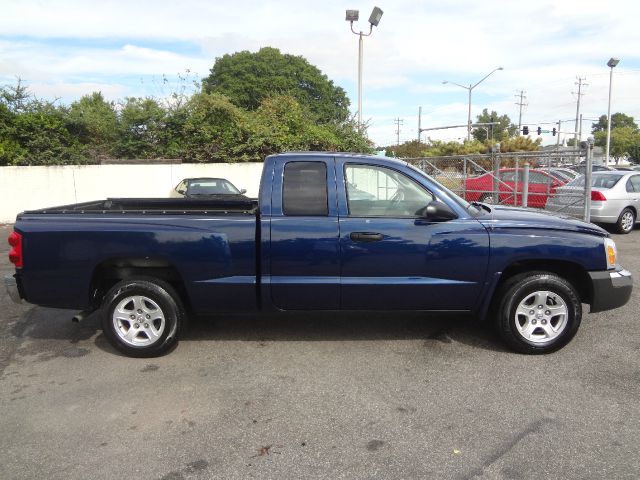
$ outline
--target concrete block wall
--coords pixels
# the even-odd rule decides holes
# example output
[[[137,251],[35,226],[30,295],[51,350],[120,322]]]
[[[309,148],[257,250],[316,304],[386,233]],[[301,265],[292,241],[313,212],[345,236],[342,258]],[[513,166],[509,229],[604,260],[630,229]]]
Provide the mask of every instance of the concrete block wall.
[[[185,164],[50,166],[0,167],[0,223],[12,223],[19,212],[34,209],[102,199],[109,197],[166,198],[174,187],[184,178],[195,177],[219,177],[228,179],[239,189],[246,189],[248,196],[257,198],[263,163],[238,163],[236,164]]]

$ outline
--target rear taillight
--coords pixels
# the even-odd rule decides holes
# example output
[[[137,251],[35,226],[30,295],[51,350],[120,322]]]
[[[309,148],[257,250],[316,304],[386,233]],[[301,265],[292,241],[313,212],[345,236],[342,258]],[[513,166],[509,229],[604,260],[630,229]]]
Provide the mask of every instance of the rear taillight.
[[[594,190],[592,190],[591,193],[591,200],[594,201],[606,201],[606,198],[602,192]]]
[[[8,240],[9,245],[12,247],[9,253],[9,259],[16,267],[21,268],[23,265],[22,237],[20,234],[14,231],[9,235]]]

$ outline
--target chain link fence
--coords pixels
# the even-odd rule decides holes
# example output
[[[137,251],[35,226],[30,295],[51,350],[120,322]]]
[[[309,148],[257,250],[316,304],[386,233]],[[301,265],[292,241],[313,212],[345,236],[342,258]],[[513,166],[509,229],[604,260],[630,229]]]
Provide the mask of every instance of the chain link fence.
[[[537,208],[570,215],[582,219],[584,215],[586,193],[583,182],[582,187],[574,187],[571,182],[578,176],[581,164],[586,154],[586,150],[577,149],[573,150],[499,153],[461,155],[405,159],[469,202],[477,201],[493,204]]]

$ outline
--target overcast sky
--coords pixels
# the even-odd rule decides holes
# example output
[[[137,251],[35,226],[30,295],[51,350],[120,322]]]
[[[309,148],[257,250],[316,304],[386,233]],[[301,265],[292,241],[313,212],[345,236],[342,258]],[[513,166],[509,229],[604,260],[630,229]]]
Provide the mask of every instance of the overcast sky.
[[[581,110],[586,120],[606,114],[609,78],[608,59],[613,56],[622,59],[614,71],[612,112],[621,111],[640,119],[640,1],[540,0],[525,2],[501,0],[486,2],[461,0],[437,1],[316,1],[298,0],[248,1],[155,0],[151,2],[114,0],[91,1],[3,0],[0,18],[0,83],[6,84],[22,78],[36,95],[49,99],[58,98],[67,103],[93,91],[100,91],[109,99],[117,100],[129,96],[165,96],[180,84],[177,75],[189,71],[192,79],[206,76],[217,56],[242,50],[255,51],[264,45],[278,48],[283,52],[303,56],[346,90],[355,113],[357,105],[357,71],[358,39],[344,19],[346,9],[359,9],[361,18],[355,28],[369,31],[367,20],[374,4],[385,12],[379,26],[364,42],[363,117],[370,121],[369,136],[378,146],[396,143],[394,118],[402,119],[400,142],[417,138],[418,106],[422,106],[422,128],[467,123],[467,91],[454,85],[442,85],[443,79],[469,86],[498,66],[504,67],[473,90],[472,118],[485,108],[509,115],[517,124],[518,112],[515,95],[521,90],[527,92],[522,122],[533,130],[538,126],[551,129],[550,122],[564,121],[562,130],[573,131],[576,112],[576,77],[585,78]],[[466,135],[465,128],[430,132],[431,138],[460,139]],[[550,135],[543,135],[544,143],[556,143]],[[591,122],[584,120],[584,129],[589,131]]]

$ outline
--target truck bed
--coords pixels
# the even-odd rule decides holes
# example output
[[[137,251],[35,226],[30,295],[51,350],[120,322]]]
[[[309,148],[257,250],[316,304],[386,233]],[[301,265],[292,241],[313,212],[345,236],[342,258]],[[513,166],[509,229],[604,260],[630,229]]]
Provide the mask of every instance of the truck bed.
[[[24,212],[24,214],[108,214],[116,213],[123,214],[148,214],[153,215],[164,214],[177,215],[181,214],[206,215],[236,215],[240,214],[255,215],[258,204],[257,200],[233,200],[207,197],[209,198],[111,198],[74,204],[52,207]]]

